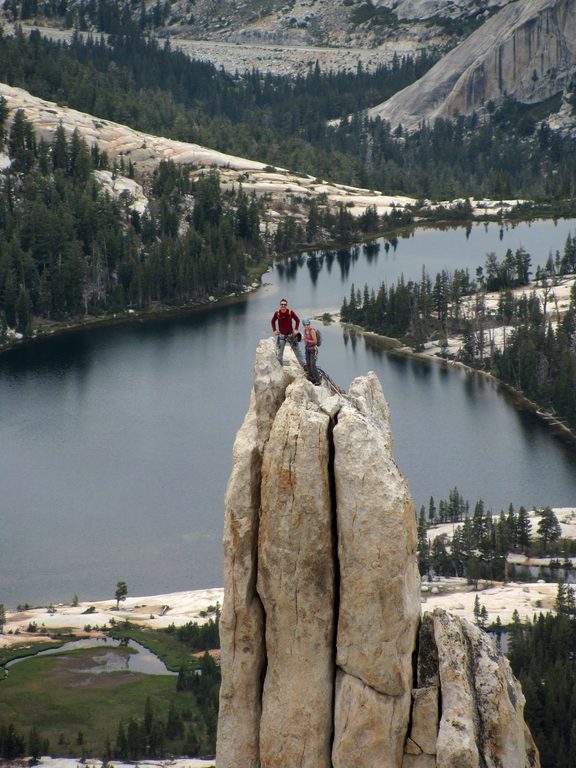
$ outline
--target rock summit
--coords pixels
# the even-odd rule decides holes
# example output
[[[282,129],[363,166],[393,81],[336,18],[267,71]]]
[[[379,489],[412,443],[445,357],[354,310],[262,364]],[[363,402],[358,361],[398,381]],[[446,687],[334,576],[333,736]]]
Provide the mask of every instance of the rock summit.
[[[257,350],[250,407],[234,443],[232,471],[225,498],[225,546],[224,602],[221,620],[222,674],[217,751],[217,768],[538,768],[540,758],[523,718],[523,694],[506,661],[489,637],[475,626],[440,610],[421,616],[416,520],[408,485],[394,462],[388,407],[375,373],[354,379],[347,393],[337,392],[325,382],[318,388],[309,383],[295,361],[284,367],[276,360],[274,340],[263,340]]]

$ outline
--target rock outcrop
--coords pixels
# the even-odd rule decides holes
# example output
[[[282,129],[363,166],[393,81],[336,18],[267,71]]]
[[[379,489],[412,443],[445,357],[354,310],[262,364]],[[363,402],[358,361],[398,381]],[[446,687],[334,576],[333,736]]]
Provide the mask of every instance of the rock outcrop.
[[[477,768],[481,766],[509,768],[527,768],[540,765],[538,752],[523,718],[524,697],[519,683],[512,674],[508,661],[495,647],[488,635],[467,621],[437,608],[432,614],[425,613],[421,623],[410,733],[406,745],[402,768]]]
[[[489,101],[498,106],[507,96],[526,104],[542,102],[552,96],[566,92],[576,71],[576,16],[573,0],[519,0],[504,7],[458,46],[441,59],[434,67],[415,83],[369,111],[371,117],[378,116],[396,126],[400,123],[409,130],[416,128],[423,121],[432,122],[437,118],[453,119],[457,116],[485,112]]]
[[[168,0],[163,5],[164,11],[169,9],[163,20],[150,12],[155,0],[145,0],[149,10],[148,21],[154,25],[153,34],[159,38],[169,38],[172,46],[186,48],[185,43],[189,41],[194,57],[198,57],[196,44],[199,40],[213,41],[212,56],[217,66],[223,62],[222,50],[225,46],[230,53],[234,45],[254,46],[256,53],[251,59],[252,65],[262,71],[261,51],[266,48],[287,51],[290,47],[295,53],[293,60],[298,58],[298,49],[305,49],[308,63],[302,74],[319,58],[323,69],[335,69],[343,65],[339,56],[331,59],[333,66],[326,66],[322,54],[332,48],[343,54],[346,50],[384,47],[397,50],[397,54],[446,44],[447,33],[441,23],[434,25],[432,21],[440,22],[444,19],[474,19],[484,14],[488,8],[503,5],[509,0],[460,0],[456,3],[446,0],[378,0],[358,13],[358,5],[369,5],[348,0],[268,0],[264,6],[260,0],[193,0]],[[66,19],[52,15],[58,11],[52,8],[51,19],[42,19],[41,9],[34,20],[52,25],[41,27],[43,33],[60,40],[69,40]],[[11,7],[0,7],[0,19],[4,19],[9,30],[15,21]],[[142,5],[130,6],[135,23],[141,22]],[[458,30],[451,29],[450,37],[457,36]],[[236,70],[242,72],[244,68],[237,65]]]
[[[195,175],[217,168],[222,189],[236,188],[240,183],[246,192],[267,197],[265,218],[273,231],[279,220],[287,216],[286,204],[289,200],[293,208],[291,214],[300,209],[302,218],[308,215],[308,206],[302,202],[315,199],[335,210],[340,206],[349,207],[353,215],[360,216],[368,207],[374,207],[380,215],[413,206],[417,201],[410,197],[385,195],[379,192],[321,180],[315,177],[296,173],[248,159],[225,154],[202,146],[143,133],[124,125],[90,115],[34,96],[25,90],[0,83],[0,98],[4,99],[11,120],[17,110],[22,110],[38,137],[53,143],[59,124],[63,127],[69,139],[75,130],[91,148],[94,144],[112,160],[133,164],[140,179],[163,162],[169,161],[189,166]],[[133,197],[134,190],[127,187],[130,182],[122,180],[123,187]],[[109,190],[112,183],[100,174],[100,180]]]
[[[373,373],[355,380],[345,395],[326,384],[314,388],[295,362],[283,367],[276,360],[272,339],[258,345],[250,407],[235,442],[232,471],[225,500],[225,596],[221,620],[222,678],[217,751],[217,768],[439,768],[499,766],[524,768],[540,766],[538,755],[523,719],[523,695],[506,662],[487,637],[475,627],[440,610],[421,619],[414,508],[406,484],[393,459],[388,409],[378,379]]]

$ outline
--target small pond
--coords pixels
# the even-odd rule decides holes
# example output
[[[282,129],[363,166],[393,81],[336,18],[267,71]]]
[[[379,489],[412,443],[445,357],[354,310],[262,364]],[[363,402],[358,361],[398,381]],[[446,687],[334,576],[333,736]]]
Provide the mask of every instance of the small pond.
[[[556,562],[560,563],[560,567],[553,567],[542,565],[526,565],[519,563],[515,563],[509,567],[509,577],[513,580],[521,580],[531,582],[539,580],[550,582],[576,584],[576,572],[573,567],[566,567],[562,565],[564,558],[556,558]]]
[[[99,674],[120,671],[154,675],[177,675],[166,667],[162,660],[142,645],[132,640],[126,641],[108,638],[88,638],[68,642],[59,647],[41,651],[34,655],[12,660],[5,665],[7,670],[13,665],[36,657],[48,655],[65,654],[72,651],[96,649],[96,653],[79,655],[77,668],[70,667],[69,671],[84,674]]]

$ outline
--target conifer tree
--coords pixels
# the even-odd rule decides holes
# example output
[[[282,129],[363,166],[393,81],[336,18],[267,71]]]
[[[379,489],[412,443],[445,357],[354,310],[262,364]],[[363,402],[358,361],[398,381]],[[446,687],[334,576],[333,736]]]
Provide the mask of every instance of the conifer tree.
[[[536,513],[540,518],[537,528],[539,537],[542,543],[543,553],[547,554],[548,545],[558,540],[561,535],[561,526],[556,516],[550,507],[546,507],[540,510],[536,510]]]

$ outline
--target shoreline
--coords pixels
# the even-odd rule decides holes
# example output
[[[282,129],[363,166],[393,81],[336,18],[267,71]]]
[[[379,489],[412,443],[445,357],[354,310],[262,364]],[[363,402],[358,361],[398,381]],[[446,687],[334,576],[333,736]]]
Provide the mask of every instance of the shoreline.
[[[472,367],[463,362],[442,357],[434,353],[417,352],[394,337],[388,337],[372,331],[367,331],[360,326],[339,321],[342,328],[347,328],[358,334],[366,337],[372,341],[381,345],[388,353],[411,358],[448,367],[459,368],[469,375],[474,375],[484,378],[503,390],[516,406],[533,414],[546,424],[556,436],[565,440],[576,448],[576,431],[567,426],[562,420],[547,412],[539,405],[525,396],[522,392],[511,385],[502,381],[489,372]]]
[[[181,626],[191,622],[202,624],[215,619],[221,610],[225,599],[224,587],[197,589],[162,594],[127,597],[117,608],[115,599],[19,607],[15,609],[6,608],[6,622],[0,638],[0,650],[8,651],[15,645],[30,650],[38,643],[47,642],[55,635],[67,643],[71,636],[76,638],[102,636],[114,626],[129,622],[136,627],[163,630],[171,625]],[[475,588],[472,582],[462,577],[437,577],[432,579],[422,576],[420,587],[422,610],[455,601],[449,608],[468,617],[473,615],[474,596],[478,594],[486,601],[493,621],[498,615],[509,622],[514,607],[524,602],[523,616],[530,617],[533,609],[530,593],[535,592],[547,595],[548,607],[552,607],[558,585],[557,581],[509,579],[504,581],[480,579],[480,588]],[[563,529],[563,536],[573,539],[576,534],[576,507],[571,507],[553,508]],[[511,562],[521,565],[545,566],[544,560],[555,560],[554,556],[542,559],[527,558],[523,555],[515,555]],[[453,529],[454,523],[438,523],[428,530],[429,537],[443,535],[445,529]],[[514,596],[507,605],[501,595],[512,592]],[[528,517],[534,522],[536,512],[531,510]],[[18,658],[31,655],[23,652]]]
[[[89,635],[102,632],[114,623],[119,624],[126,621],[154,629],[164,629],[173,624],[177,626],[193,621],[203,624],[216,617],[216,607],[222,608],[224,592],[223,586],[193,590],[187,590],[156,595],[130,596],[121,601],[118,608],[115,599],[103,599],[92,601],[81,600],[76,604],[62,602],[54,604],[30,606],[19,606],[15,609],[5,606],[6,620],[3,634],[0,634],[0,648],[22,641],[29,642],[43,641],[48,633],[64,629],[79,635]],[[28,633],[27,626],[36,625],[36,629]]]
[[[56,322],[50,326],[50,321],[36,329],[34,335],[26,338],[13,338],[0,344],[0,354],[46,339],[95,327],[104,327],[126,324],[132,322],[144,322],[183,315],[202,310],[212,306],[220,306],[242,300],[247,295],[263,287],[262,277],[279,261],[286,261],[306,253],[316,253],[340,248],[351,249],[379,239],[393,239],[413,230],[424,229],[459,229],[478,224],[496,224],[514,227],[520,223],[540,220],[544,221],[573,218],[567,215],[539,215],[535,217],[528,212],[523,216],[513,217],[514,209],[510,209],[503,218],[501,208],[498,212],[487,210],[480,215],[467,219],[429,219],[423,218],[414,220],[409,224],[401,224],[388,229],[380,229],[371,233],[366,232],[362,238],[352,243],[346,244],[329,241],[309,244],[304,247],[288,251],[279,258],[272,258],[252,280],[242,292],[226,294],[175,307],[159,304],[150,308],[136,310],[128,308],[100,316],[85,315],[75,320]]]
[[[264,286],[260,277],[257,284],[253,284],[241,293],[224,295],[218,298],[204,300],[196,303],[174,307],[162,305],[145,310],[136,310],[128,309],[99,317],[88,315],[81,319],[67,323],[55,324],[50,329],[27,338],[20,338],[14,339],[0,346],[0,354],[60,336],[94,328],[103,328],[115,326],[121,326],[136,322],[140,323],[172,318],[186,315],[213,307],[218,307],[235,303],[243,299],[249,294]]]

